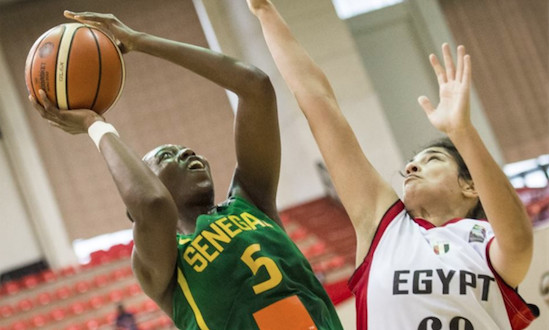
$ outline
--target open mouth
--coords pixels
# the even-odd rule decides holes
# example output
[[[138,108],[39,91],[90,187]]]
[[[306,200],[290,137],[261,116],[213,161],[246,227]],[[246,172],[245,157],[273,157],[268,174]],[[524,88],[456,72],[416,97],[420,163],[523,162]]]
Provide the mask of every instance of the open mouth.
[[[205,168],[205,166],[201,161],[197,160],[193,160],[189,162],[187,166],[187,169],[192,170],[201,170]]]

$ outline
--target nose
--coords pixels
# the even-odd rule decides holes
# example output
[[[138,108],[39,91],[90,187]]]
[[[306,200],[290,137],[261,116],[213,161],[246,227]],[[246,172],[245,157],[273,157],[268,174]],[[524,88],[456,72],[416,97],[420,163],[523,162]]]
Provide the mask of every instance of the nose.
[[[177,158],[181,160],[183,160],[189,157],[189,156],[193,156],[196,155],[194,151],[192,149],[188,148],[182,148],[178,153]]]
[[[420,171],[420,167],[418,166],[416,162],[411,162],[407,164],[405,168],[405,173],[408,175],[414,173],[418,173],[416,172]]]

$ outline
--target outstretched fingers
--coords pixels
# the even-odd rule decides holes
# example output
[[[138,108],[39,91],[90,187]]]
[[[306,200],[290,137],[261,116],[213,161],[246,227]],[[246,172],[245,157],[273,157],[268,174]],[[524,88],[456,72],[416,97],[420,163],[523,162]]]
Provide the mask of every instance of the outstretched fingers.
[[[432,67],[437,77],[437,78],[439,85],[441,85],[447,82],[446,72],[440,63],[438,59],[435,54],[430,54],[429,59]]]
[[[457,47],[457,63],[456,74],[455,79],[459,82],[461,82],[463,78],[465,49],[465,47],[461,45]]]
[[[448,81],[454,80],[455,78],[455,69],[454,62],[452,56],[450,47],[448,43],[444,43],[442,46],[443,57],[445,65],[446,75]]]
[[[435,107],[434,107],[429,99],[425,96],[421,96],[418,98],[418,102],[428,116],[429,115],[435,111]]]
[[[464,63],[464,67],[462,81],[466,86],[469,86],[471,83],[472,72],[471,67],[471,59],[469,54],[465,55],[463,59]]]

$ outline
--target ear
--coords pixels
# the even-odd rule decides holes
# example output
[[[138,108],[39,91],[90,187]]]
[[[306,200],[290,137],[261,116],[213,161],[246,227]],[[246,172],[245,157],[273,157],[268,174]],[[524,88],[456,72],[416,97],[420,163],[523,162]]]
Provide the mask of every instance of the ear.
[[[462,179],[464,178],[459,178],[459,182],[462,192],[463,196],[467,198],[471,198],[478,199],[478,193],[475,188],[474,183],[472,180]]]

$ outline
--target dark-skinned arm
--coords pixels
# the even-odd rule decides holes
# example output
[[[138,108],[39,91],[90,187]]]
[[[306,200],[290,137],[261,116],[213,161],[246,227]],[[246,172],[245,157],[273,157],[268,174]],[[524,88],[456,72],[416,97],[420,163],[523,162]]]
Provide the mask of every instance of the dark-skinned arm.
[[[100,139],[99,146],[100,150],[119,192],[121,197],[134,221],[133,225],[134,247],[132,258],[132,264],[136,275],[145,293],[158,303],[163,310],[170,315],[172,311],[171,292],[171,287],[173,283],[173,274],[177,256],[176,237],[177,210],[170,194],[160,180],[118,136],[112,133],[107,133]],[[34,98],[30,97],[33,107],[51,124],[72,134],[86,133],[93,123],[105,120],[91,110],[60,110],[49,100],[44,92],[39,92],[43,108]]]
[[[65,12],[66,17],[88,24],[93,25],[111,34],[121,46],[124,51],[138,51],[164,59],[183,67],[235,93],[240,98],[235,119],[235,140],[237,164],[229,194],[236,194],[248,199],[269,216],[280,224],[276,208],[276,196],[280,166],[280,142],[275,93],[267,75],[258,69],[227,56],[202,47],[174,41],[135,31],[126,26],[111,14],[81,13]]]

